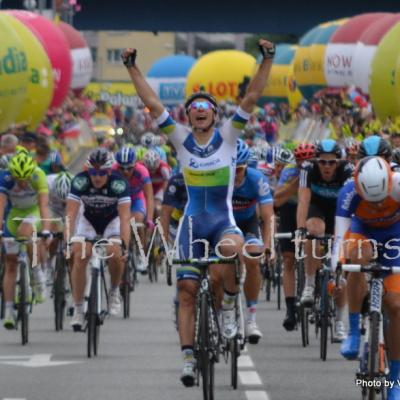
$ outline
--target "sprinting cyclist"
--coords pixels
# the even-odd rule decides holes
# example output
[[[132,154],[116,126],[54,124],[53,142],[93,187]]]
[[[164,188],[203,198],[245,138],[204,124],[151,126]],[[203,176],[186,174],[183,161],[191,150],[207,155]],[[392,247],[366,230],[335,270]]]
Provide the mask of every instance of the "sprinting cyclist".
[[[333,234],[336,203],[339,192],[347,180],[353,175],[353,165],[341,159],[342,152],[336,141],[328,138],[319,142],[316,147],[316,160],[303,163],[300,174],[298,196],[297,223],[298,235],[302,238],[308,232],[314,236],[321,236],[325,234]],[[301,303],[306,306],[312,306],[314,299],[315,279],[316,273],[321,265],[321,259],[313,257],[312,241],[308,240],[305,245],[305,286],[301,298]],[[335,335],[338,340],[342,340],[345,336],[344,322],[345,302],[344,290],[341,295],[336,297],[337,313],[335,325]],[[316,247],[315,252],[317,257],[320,249]]]
[[[294,151],[295,163],[286,165],[281,174],[276,188],[274,194],[274,205],[279,217],[278,232],[294,232],[296,229],[296,217],[298,198],[299,176],[302,163],[307,160],[313,159],[315,155],[315,145],[307,143],[302,143],[297,146]],[[283,288],[285,296],[286,308],[286,315],[282,326],[288,331],[294,330],[296,326],[295,281],[295,244],[289,239],[281,239],[280,244],[283,261]]]
[[[48,204],[48,188],[45,175],[26,151],[21,151],[11,158],[7,170],[0,173],[0,235],[7,237],[22,237],[31,238],[35,227],[45,237],[49,237],[50,215]],[[5,304],[5,311],[4,328],[9,329],[15,328],[15,319],[14,304],[17,269],[17,259],[18,245],[13,243],[6,243],[5,271],[3,281]],[[36,302],[41,303],[45,300],[45,278],[42,268],[44,248],[43,244],[40,240],[38,248],[39,261],[38,265],[32,265],[35,285],[35,296]],[[32,262],[32,245],[28,245],[29,253]],[[9,200],[11,207],[6,216],[5,212]],[[22,218],[23,220],[17,220],[13,218]]]
[[[145,224],[150,229],[154,228],[153,218],[154,212],[154,199],[152,183],[149,172],[143,164],[136,162],[136,157],[135,150],[130,147],[123,147],[116,153],[115,158],[117,165],[117,169],[128,182],[129,186],[131,201],[131,217],[134,218],[136,223],[141,224]],[[145,247],[145,231],[144,227],[139,227],[138,231],[142,246]],[[139,272],[146,272],[146,265],[140,260],[138,260],[136,267]]]
[[[276,46],[265,40],[260,40],[260,45],[263,55],[263,60],[251,81],[236,113],[219,128],[215,129],[218,106],[214,97],[205,92],[196,92],[186,100],[185,107],[192,130],[175,122],[169,114],[146,81],[136,64],[136,49],[126,49],[121,56],[140,98],[149,109],[152,117],[156,118],[161,130],[167,135],[177,151],[177,157],[180,163],[188,193],[188,202],[185,209],[182,225],[179,234],[179,255],[184,258],[205,256],[202,243],[192,241],[199,239],[206,240],[224,256],[240,255],[243,239],[237,228],[233,217],[231,198],[234,184],[236,155],[236,142],[266,84]],[[195,379],[193,347],[194,342],[195,298],[197,292],[199,274],[192,269],[183,267],[178,271],[179,303],[179,330],[184,363],[181,379],[185,386],[193,386]],[[217,266],[221,273],[224,291],[222,306],[223,334],[229,338],[235,337],[237,331],[234,308],[235,300],[238,290],[235,280],[235,272],[232,264]]]
[[[261,172],[246,165],[250,155],[248,147],[240,138],[237,143],[237,153],[235,183],[235,188],[233,194],[232,201],[234,217],[238,227],[242,232],[245,238],[246,250],[248,254],[255,253],[262,254],[264,250],[269,256],[271,244],[271,220],[273,216],[272,196],[267,179]],[[244,291],[247,307],[247,319],[245,327],[245,334],[251,344],[257,344],[262,337],[262,334],[256,322],[256,311],[261,284],[260,259],[248,257],[244,253],[244,261],[246,268],[246,278],[244,284]],[[259,215],[262,223],[262,234],[260,236]]]
[[[72,182],[70,194],[68,195],[66,217],[68,221],[65,231],[65,239],[67,243],[74,237],[80,237],[91,239],[101,235],[103,239],[116,238],[121,238],[123,245],[109,243],[107,247],[108,257],[108,268],[111,278],[109,311],[111,315],[118,315],[121,308],[121,303],[119,295],[119,287],[126,260],[126,250],[122,251],[121,247],[128,248],[130,240],[130,196],[128,182],[117,173],[112,171],[113,159],[110,153],[104,148],[98,148],[91,152],[87,161],[87,170],[76,175]],[[70,324],[75,331],[80,331],[84,321],[84,293],[86,282],[86,267],[91,256],[92,244],[72,243],[72,265],[71,280],[74,305],[74,314]],[[83,209],[80,216],[81,203]]]
[[[336,214],[335,233],[335,242],[332,262],[334,269],[340,255],[341,245],[344,239],[348,242],[345,251],[345,258],[349,259],[351,263],[366,264],[370,262],[374,255],[374,243],[384,244],[383,253],[378,253],[378,262],[385,266],[399,266],[399,260],[398,243],[400,231],[400,174],[390,170],[390,165],[381,157],[366,157],[359,162],[355,174],[355,179],[344,186],[339,195]],[[394,387],[388,391],[388,400],[400,400],[400,275],[389,275],[384,280],[385,294],[383,298],[383,303],[388,314],[389,326],[387,330],[387,337],[389,345],[390,372],[389,380],[394,382]],[[348,359],[356,359],[359,353],[360,341],[360,314],[363,300],[367,293],[367,282],[363,273],[348,273],[347,286],[349,310],[349,329],[348,336],[341,346],[341,354]]]

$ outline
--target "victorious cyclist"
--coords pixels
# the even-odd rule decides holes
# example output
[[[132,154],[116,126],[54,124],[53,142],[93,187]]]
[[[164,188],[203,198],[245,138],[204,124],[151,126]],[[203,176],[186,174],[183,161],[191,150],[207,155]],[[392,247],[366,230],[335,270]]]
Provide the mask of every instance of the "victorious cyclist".
[[[188,202],[185,208],[182,225],[179,234],[179,256],[185,258],[206,256],[203,246],[205,240],[225,256],[231,256],[240,253],[243,240],[233,218],[232,205],[232,197],[235,175],[236,153],[236,142],[265,86],[275,52],[274,44],[266,40],[260,40],[259,45],[263,55],[263,60],[258,70],[251,81],[236,113],[218,129],[215,128],[218,107],[215,98],[206,92],[197,92],[190,96],[185,103],[185,108],[192,131],[174,121],[146,81],[135,62],[137,53],[134,49],[126,49],[121,56],[139,96],[143,102],[150,110],[152,117],[156,119],[162,131],[167,135],[177,151],[177,157],[180,163],[188,193]],[[193,386],[195,377],[193,352],[194,334],[194,308],[199,276],[193,268],[183,268],[178,271],[178,281],[179,297],[179,330],[184,363],[181,379],[185,386]],[[224,292],[222,304],[223,332],[226,337],[233,338],[237,331],[234,308],[235,299],[239,289],[235,281],[235,271],[232,265],[220,265],[219,269],[222,277]]]

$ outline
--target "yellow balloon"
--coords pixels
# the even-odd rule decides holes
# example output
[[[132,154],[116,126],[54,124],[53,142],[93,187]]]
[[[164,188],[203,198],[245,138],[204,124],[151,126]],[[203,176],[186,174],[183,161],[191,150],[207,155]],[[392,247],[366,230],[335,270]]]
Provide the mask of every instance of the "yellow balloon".
[[[268,79],[267,84],[261,96],[275,99],[275,101],[281,101],[283,102],[287,100],[287,83],[290,66],[289,64],[285,65],[281,64],[273,64],[271,68],[270,74]]]
[[[294,60],[289,66],[288,73],[286,89],[286,95],[288,99],[289,105],[291,109],[294,109],[299,105],[303,98],[296,81],[294,71]]]
[[[399,75],[400,71],[396,70],[399,66],[397,62],[400,52],[399,44],[400,34],[400,23],[398,23],[384,36],[378,46],[371,65],[371,70],[369,92],[371,101],[378,118],[384,123],[388,117],[393,118],[400,114],[400,103],[398,103],[399,94],[395,80]]]
[[[202,86],[206,91],[214,96],[218,100],[232,101],[236,103],[239,92],[239,86],[246,79],[251,79],[256,62],[255,58],[243,52],[235,50],[222,50],[208,53],[199,59],[189,72],[186,85],[186,92],[187,96],[195,92],[199,91]]]
[[[6,20],[12,27],[23,43],[28,60],[29,70],[29,81],[27,87],[27,95],[22,105],[16,118],[16,123],[26,123],[31,130],[35,130],[43,118],[50,104],[53,94],[53,88],[52,69],[50,61],[43,47],[32,32],[22,23],[18,20],[10,15],[6,14],[1,14],[1,18]]]
[[[0,14],[0,133],[8,129],[10,124],[14,123],[26,95],[29,76],[27,55],[26,55],[23,44],[9,23],[3,18],[3,14]]]

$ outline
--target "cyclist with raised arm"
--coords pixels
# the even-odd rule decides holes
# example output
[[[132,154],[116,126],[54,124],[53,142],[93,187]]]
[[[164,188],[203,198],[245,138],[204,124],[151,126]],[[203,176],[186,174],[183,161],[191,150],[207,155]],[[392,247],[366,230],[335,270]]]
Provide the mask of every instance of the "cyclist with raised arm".
[[[366,157],[360,161],[357,167],[354,180],[346,184],[340,192],[338,200],[335,222],[335,241],[332,261],[334,269],[342,253],[352,263],[366,265],[373,259],[377,242],[383,245],[383,252],[378,252],[378,262],[384,266],[400,266],[398,241],[400,236],[400,173],[392,172],[389,165],[382,157]],[[388,394],[388,400],[400,400],[400,275],[390,275],[384,278],[385,295],[382,299],[389,318],[388,339],[389,346],[390,374],[389,379],[395,384]],[[347,276],[347,288],[349,312],[349,329],[348,336],[341,346],[341,354],[347,359],[356,359],[359,353],[360,341],[360,315],[363,301],[367,291],[367,283],[364,274],[352,272]],[[346,246],[341,245],[346,242]]]
[[[154,209],[154,202],[153,189],[149,172],[145,166],[142,163],[136,162],[136,153],[134,149],[130,147],[123,147],[116,153],[115,157],[117,165],[117,169],[124,178],[128,181],[131,200],[131,217],[134,218],[136,223],[141,224],[141,223],[145,224],[148,228],[153,229],[154,225],[153,221]],[[138,231],[142,246],[145,247],[145,229],[139,226]],[[136,266],[137,270],[140,272],[144,272],[146,268],[145,264],[139,261]]]
[[[274,45],[266,40],[260,40],[260,45],[264,58],[250,84],[237,112],[218,129],[215,128],[218,106],[214,97],[205,92],[196,92],[186,100],[185,107],[191,129],[177,123],[171,117],[146,81],[136,64],[136,49],[126,49],[122,55],[124,63],[139,96],[143,102],[150,110],[152,117],[156,118],[162,132],[168,135],[169,139],[176,149],[178,159],[180,163],[188,193],[188,201],[185,210],[179,236],[179,256],[185,258],[208,256],[200,240],[205,240],[222,255],[229,256],[240,254],[243,240],[233,218],[231,198],[234,184],[236,157],[236,142],[266,84],[275,51]],[[179,305],[179,331],[184,364],[181,380],[185,386],[193,386],[195,379],[193,347],[194,341],[195,299],[198,288],[199,273],[190,268],[184,267],[178,270]],[[236,296],[239,289],[235,281],[235,270],[232,265],[220,265],[224,291],[222,306],[223,334],[228,338],[235,337],[237,330],[234,307]]]
[[[271,240],[271,220],[273,216],[273,202],[270,189],[267,178],[259,171],[246,165],[250,155],[248,147],[240,138],[237,143],[237,153],[235,183],[235,187],[232,199],[234,218],[245,239],[246,250],[247,254],[257,253],[261,254],[266,251],[267,258],[270,254]],[[253,258],[249,257],[243,254],[246,268],[246,278],[244,284],[244,292],[246,300],[247,310],[247,319],[245,327],[245,334],[251,344],[257,344],[262,337],[262,334],[256,322],[256,312],[259,294],[261,286],[260,258]],[[262,223],[262,234],[260,236],[259,215]]]
[[[303,162],[314,158],[315,154],[315,145],[308,143],[302,143],[297,146],[294,151],[295,163],[289,164],[282,170],[277,186],[274,193],[274,205],[279,217],[278,231],[286,233],[296,231],[296,217],[298,198],[298,193],[300,169]],[[281,239],[280,243],[283,261],[283,287],[286,305],[286,315],[282,326],[288,331],[294,330],[296,326],[296,309],[295,286],[295,244],[289,239]]]
[[[71,190],[67,199],[67,209],[66,214],[67,222],[64,236],[67,244],[74,237],[82,237],[86,239],[94,239],[100,236],[104,239],[117,238],[122,239],[122,246],[111,242],[107,247],[108,257],[108,269],[110,273],[111,281],[109,311],[111,315],[118,315],[121,308],[121,303],[119,295],[119,287],[126,260],[126,251],[122,251],[123,245],[127,250],[130,240],[130,207],[131,203],[128,182],[117,173],[112,171],[113,159],[108,151],[104,148],[99,148],[91,151],[86,164],[87,170],[76,175],[71,184]],[[72,243],[72,270],[71,275],[72,293],[74,304],[74,313],[71,324],[75,331],[80,331],[84,321],[84,293],[86,282],[86,268],[92,252],[92,244],[83,242],[84,243]],[[80,216],[81,204],[83,209]]]
[[[353,175],[353,165],[341,159],[342,151],[338,144],[333,139],[326,139],[319,142],[316,147],[316,161],[304,162],[301,167],[298,193],[297,224],[297,234],[299,238],[303,238],[307,232],[314,236],[321,236],[325,234],[333,234],[334,226],[336,203],[339,192],[346,181]],[[312,241],[308,240],[305,245],[305,286],[301,298],[301,304],[305,306],[312,306],[314,299],[315,279],[316,273],[321,265],[321,259],[319,259],[318,248],[314,248],[315,257],[313,257]],[[345,299],[343,291],[341,296],[336,298],[337,314],[335,324],[335,335],[338,340],[343,340],[345,336],[344,321]]]
[[[34,227],[45,236],[49,237],[50,215],[48,204],[48,188],[45,175],[25,150],[13,156],[8,165],[8,170],[0,172],[0,236],[32,238]],[[5,250],[6,250],[5,269],[3,283],[5,302],[5,311],[4,328],[9,329],[15,328],[15,319],[14,304],[17,269],[17,259],[18,245],[13,243],[6,243]],[[32,265],[35,284],[35,294],[36,302],[41,303],[45,300],[45,278],[41,263],[45,260],[41,259],[44,252],[43,243],[39,242],[38,250],[39,262],[36,266]],[[29,252],[32,263],[32,246],[28,245]],[[9,212],[4,215],[9,201],[11,205]],[[14,220],[19,217],[23,220]]]

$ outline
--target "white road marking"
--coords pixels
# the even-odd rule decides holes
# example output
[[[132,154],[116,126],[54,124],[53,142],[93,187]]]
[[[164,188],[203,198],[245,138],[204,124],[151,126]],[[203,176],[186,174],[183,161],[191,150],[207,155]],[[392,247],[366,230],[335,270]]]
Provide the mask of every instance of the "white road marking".
[[[240,380],[243,385],[262,385],[262,382],[260,377],[256,371],[240,371],[238,372]]]
[[[263,391],[246,391],[245,393],[247,400],[270,400],[269,396],[268,396],[267,392]]]
[[[246,355],[243,355],[238,358],[238,367],[241,368],[250,368],[254,367],[254,364],[250,356]]]

